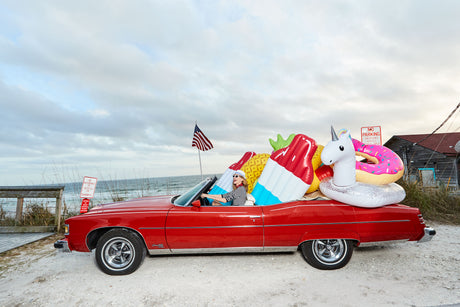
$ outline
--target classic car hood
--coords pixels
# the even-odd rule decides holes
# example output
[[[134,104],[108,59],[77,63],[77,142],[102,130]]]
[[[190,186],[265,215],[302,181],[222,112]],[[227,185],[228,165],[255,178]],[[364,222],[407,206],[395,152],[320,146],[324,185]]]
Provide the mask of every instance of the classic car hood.
[[[172,196],[153,196],[151,197],[145,197],[131,200],[127,201],[118,202],[114,203],[102,204],[96,206],[89,211],[92,213],[96,213],[112,211],[124,211],[153,210],[164,210],[169,208],[172,206],[171,201]]]

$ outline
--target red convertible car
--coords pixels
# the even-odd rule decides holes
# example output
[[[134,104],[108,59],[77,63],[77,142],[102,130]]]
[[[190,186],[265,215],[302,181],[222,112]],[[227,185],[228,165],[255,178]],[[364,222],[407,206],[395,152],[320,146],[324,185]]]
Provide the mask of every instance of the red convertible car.
[[[182,195],[146,197],[129,201],[100,205],[92,209],[88,213],[66,219],[66,238],[55,243],[55,247],[69,251],[89,252],[94,249],[97,263],[103,272],[113,275],[130,274],[138,268],[146,255],[171,254],[266,252],[283,252],[300,250],[306,261],[314,267],[320,269],[337,269],[346,265],[352,256],[353,247],[365,243],[402,240],[423,242],[429,240],[435,235],[435,231],[425,225],[419,209],[397,204],[372,209],[355,207],[331,200],[300,200],[265,206],[210,206],[206,198],[202,199],[200,195],[210,190],[216,180],[216,177],[204,180]]]

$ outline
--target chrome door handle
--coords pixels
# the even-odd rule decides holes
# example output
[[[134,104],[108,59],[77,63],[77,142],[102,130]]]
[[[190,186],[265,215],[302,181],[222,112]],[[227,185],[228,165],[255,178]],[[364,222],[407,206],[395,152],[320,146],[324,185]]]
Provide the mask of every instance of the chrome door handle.
[[[259,215],[252,215],[254,216],[249,216],[251,219],[256,218],[261,218],[261,216]]]

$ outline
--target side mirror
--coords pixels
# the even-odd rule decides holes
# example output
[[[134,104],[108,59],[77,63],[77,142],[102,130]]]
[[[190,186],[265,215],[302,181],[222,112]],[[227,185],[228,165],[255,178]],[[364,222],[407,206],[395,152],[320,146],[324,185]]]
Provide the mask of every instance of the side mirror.
[[[195,207],[199,208],[200,206],[201,208],[200,200],[199,199],[197,200],[193,202],[192,201],[192,206]]]

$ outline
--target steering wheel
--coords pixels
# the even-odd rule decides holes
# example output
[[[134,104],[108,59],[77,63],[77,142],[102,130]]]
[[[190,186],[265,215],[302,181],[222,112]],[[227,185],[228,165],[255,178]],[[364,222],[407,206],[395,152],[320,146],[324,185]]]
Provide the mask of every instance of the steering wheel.
[[[209,206],[211,205],[208,198],[204,197],[206,198],[201,198],[200,196],[200,200],[201,206]]]
[[[201,194],[207,192],[211,189],[212,185],[217,181],[216,175],[212,178],[208,178],[199,183],[195,188],[191,190],[193,193],[191,198],[187,200],[186,204],[183,204],[183,206],[191,206],[193,202],[199,199],[200,203],[200,206],[210,206],[209,200],[201,198]]]

